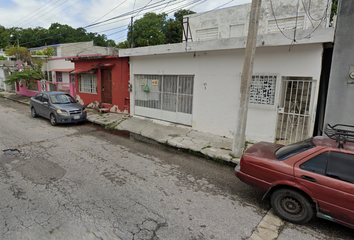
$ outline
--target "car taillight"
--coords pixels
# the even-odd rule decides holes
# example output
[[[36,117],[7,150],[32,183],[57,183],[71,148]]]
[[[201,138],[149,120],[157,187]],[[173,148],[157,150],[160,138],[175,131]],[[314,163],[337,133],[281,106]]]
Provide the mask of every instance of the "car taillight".
[[[241,157],[240,161],[240,165],[242,168],[243,164],[243,159]]]

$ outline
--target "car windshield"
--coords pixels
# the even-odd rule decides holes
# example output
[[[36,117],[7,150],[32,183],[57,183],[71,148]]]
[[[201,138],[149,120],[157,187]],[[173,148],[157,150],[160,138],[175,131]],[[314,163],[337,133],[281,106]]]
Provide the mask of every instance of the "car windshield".
[[[307,150],[311,148],[315,147],[315,145],[312,140],[313,140],[313,138],[309,138],[309,139],[295,143],[279,148],[275,153],[275,157],[279,160],[285,160],[291,157]]]
[[[50,98],[52,103],[55,104],[65,104],[74,103],[77,101],[74,98],[67,94],[54,94],[56,95],[51,95]]]

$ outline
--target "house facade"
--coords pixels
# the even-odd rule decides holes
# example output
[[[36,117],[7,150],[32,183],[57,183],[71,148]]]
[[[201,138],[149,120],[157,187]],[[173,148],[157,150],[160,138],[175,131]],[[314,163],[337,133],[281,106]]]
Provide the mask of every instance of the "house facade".
[[[155,119],[183,125],[199,131],[211,133],[233,139],[239,105],[241,76],[245,51],[247,27],[250,9],[250,4],[228,8],[189,16],[188,30],[190,34],[183,43],[119,50],[119,56],[130,56],[130,72],[132,88],[130,107],[131,115]],[[304,10],[302,19],[296,5],[290,1],[273,1],[270,7],[270,1],[262,1],[261,18],[250,95],[246,139],[253,142],[264,141],[287,143],[300,140],[313,134],[320,80],[322,75],[323,54],[328,43],[333,43],[334,28],[328,27],[328,19],[320,21],[315,25],[314,21],[309,19],[308,12]],[[327,1],[317,1],[316,10],[312,12],[311,19],[325,14],[329,18],[329,12],[326,12]],[[242,27],[233,27],[244,19],[242,34],[237,31]],[[284,36],[294,36],[294,24],[298,24],[296,28],[296,38],[288,38]],[[198,36],[199,41],[194,41],[194,36]],[[272,30],[275,24],[278,31]]]
[[[128,90],[129,80],[129,60],[127,57],[109,56],[92,56],[90,57],[80,57],[68,59],[73,63],[75,67],[71,74],[75,76],[76,88],[76,97],[79,101],[79,102],[85,106],[94,103],[107,109],[108,111],[121,113],[122,112],[129,113],[129,94]]]
[[[68,43],[37,47],[38,48],[29,48],[30,53],[34,58],[37,51],[43,51],[47,47],[53,48],[54,52],[52,57],[44,60],[42,70],[45,75],[46,82],[41,84],[34,84],[31,86],[16,84],[16,92],[22,95],[33,96],[39,91],[61,91],[69,93],[75,97],[75,75],[70,73],[70,72],[74,70],[74,63],[65,60],[65,59],[79,56],[83,57],[94,56],[98,56],[112,54],[112,55],[116,54],[116,50],[113,48],[94,46],[94,42],[90,41],[88,42]]]
[[[0,49],[0,55],[2,58],[6,58],[6,60],[0,60],[0,89],[2,90],[9,91],[13,90],[13,87],[10,85],[4,83],[4,82],[9,75],[10,75],[12,71],[16,71],[18,70],[19,62],[14,60],[16,59],[15,58],[7,56],[5,53],[4,49]]]

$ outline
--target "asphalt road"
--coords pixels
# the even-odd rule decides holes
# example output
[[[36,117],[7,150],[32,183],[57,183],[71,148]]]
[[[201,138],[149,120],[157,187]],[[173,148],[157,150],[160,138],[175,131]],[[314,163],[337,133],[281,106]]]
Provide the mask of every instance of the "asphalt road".
[[[233,174],[233,166],[212,161],[120,132],[109,132],[92,124],[64,125],[52,127],[47,119],[40,118],[32,119],[28,106],[0,98],[0,239],[167,239],[189,239],[193,240],[212,239],[247,239],[270,209],[268,200],[261,201],[262,193],[240,182]],[[324,220],[316,219],[310,223],[302,226],[286,223],[280,230],[278,239],[354,239],[354,230]],[[11,152],[5,152],[10,149],[19,150]]]

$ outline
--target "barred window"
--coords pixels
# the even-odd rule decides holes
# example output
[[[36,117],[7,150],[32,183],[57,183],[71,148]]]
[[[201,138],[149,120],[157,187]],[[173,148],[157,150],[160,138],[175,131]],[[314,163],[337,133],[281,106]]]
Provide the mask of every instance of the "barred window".
[[[57,82],[62,82],[62,72],[57,72]]]
[[[80,74],[79,77],[79,92],[97,94],[97,76],[93,74]]]
[[[252,76],[252,81],[250,90],[250,94],[249,103],[267,105],[274,105],[275,103],[276,78],[278,78],[276,76],[272,75],[273,76],[255,75],[257,76]]]
[[[193,92],[194,76],[177,75],[135,75],[135,105],[141,107],[158,109],[166,111],[184,113],[188,114],[192,114]]]
[[[45,77],[45,80],[52,81],[52,73],[50,72],[45,71],[44,73]],[[49,76],[48,74],[49,72]]]

